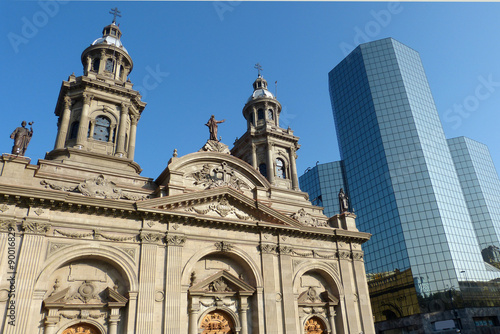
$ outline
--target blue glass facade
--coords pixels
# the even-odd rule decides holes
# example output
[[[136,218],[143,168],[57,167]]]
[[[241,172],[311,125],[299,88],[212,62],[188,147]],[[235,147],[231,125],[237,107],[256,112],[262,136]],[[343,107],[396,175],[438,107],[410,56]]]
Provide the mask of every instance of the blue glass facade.
[[[500,225],[500,182],[486,149],[478,143],[465,139],[446,140],[419,54],[410,48],[391,38],[360,45],[329,73],[329,85],[331,101],[343,167],[335,179],[344,179],[352,207],[356,209],[357,225],[360,230],[373,234],[371,240],[364,245],[366,269],[369,277],[379,278],[378,286],[383,285],[381,277],[413,277],[411,284],[400,283],[418,296],[418,305],[408,306],[414,310],[399,313],[396,317],[466,306],[468,299],[463,294],[464,290],[472,291],[471,286],[488,291],[494,279],[500,278],[500,271],[483,260],[482,250],[487,246],[499,247]],[[319,185],[306,184],[307,173],[300,178],[302,190],[308,191],[314,187],[322,195],[327,191],[320,185],[327,181],[319,176],[319,168],[316,172]],[[326,209],[329,215],[338,212],[337,205]],[[500,294],[496,292],[485,299],[497,299],[500,304]],[[500,250],[493,254],[500,259]],[[481,203],[478,193],[483,193]],[[384,319],[381,314],[377,321]]]
[[[299,182],[303,190],[308,192],[311,202],[315,205],[324,207],[324,214],[329,217],[330,217],[336,214],[340,211],[338,197],[338,193],[341,188],[346,189],[343,177],[342,166],[342,161],[337,161],[323,164],[319,164],[312,168],[307,170],[299,179]]]
[[[453,158],[462,189],[467,205],[476,233],[478,241],[482,251],[484,260],[495,265],[495,261],[485,254],[490,247],[500,248],[500,180],[492,160],[487,146],[471,139],[464,137],[448,139],[449,148]]]

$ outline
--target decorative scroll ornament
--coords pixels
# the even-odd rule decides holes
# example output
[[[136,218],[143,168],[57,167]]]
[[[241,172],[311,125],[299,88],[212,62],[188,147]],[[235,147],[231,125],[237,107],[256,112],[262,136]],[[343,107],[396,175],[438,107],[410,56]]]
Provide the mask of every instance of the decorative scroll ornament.
[[[142,242],[151,243],[156,243],[160,241],[162,239],[163,235],[159,233],[155,233],[141,232],[140,235],[140,239]]]
[[[3,212],[4,212],[9,210],[9,206],[8,206],[5,204],[1,204],[0,207],[0,211]]]
[[[364,256],[363,252],[359,252],[360,251],[356,252],[353,252],[352,255],[353,260],[358,261],[363,261],[363,256]]]
[[[191,177],[192,176],[194,180],[194,185],[201,185],[206,189],[210,189],[227,186],[231,187],[241,192],[245,189],[251,189],[244,181],[237,177],[235,172],[233,168],[228,167],[226,162],[222,162],[219,167],[212,168],[209,164],[205,164],[200,171],[192,173]]]
[[[214,140],[208,140],[204,146],[198,151],[201,152],[207,151],[223,153],[230,154],[230,151],[228,146],[218,141]]]
[[[293,251],[293,249],[291,247],[287,246],[279,246],[278,248],[278,252],[283,255],[290,255]]]
[[[8,231],[16,225],[16,221],[14,220],[0,220],[0,231]]]
[[[267,244],[261,244],[260,247],[260,251],[263,253],[276,254],[277,252],[277,245]]]
[[[292,218],[298,221],[302,224],[307,226],[320,227],[328,227],[328,224],[324,221],[320,221],[316,218],[315,218],[308,213],[302,208],[298,212],[291,215],[291,219]]]
[[[22,229],[26,232],[28,233],[43,234],[47,233],[50,229],[51,225],[46,223],[32,222],[28,222],[26,221],[22,223]]]
[[[145,199],[148,196],[144,195],[130,194],[122,191],[122,189],[118,188],[114,182],[105,179],[102,174],[95,178],[86,180],[75,187],[66,186],[45,180],[44,180],[39,183],[47,188],[58,190],[74,192],[79,192],[85,196],[110,199],[124,199],[136,201]]]
[[[350,262],[351,258],[351,252],[349,251],[339,251],[338,253],[339,259],[345,260],[349,260]]]
[[[199,206],[197,207],[193,206],[186,209],[187,212],[193,212],[204,215],[207,214],[214,213],[221,217],[236,218],[242,220],[250,220],[248,219],[256,220],[241,210],[231,205],[228,200],[224,197],[223,197],[212,203],[207,206]]]
[[[218,251],[225,252],[231,251],[234,246],[230,243],[222,241],[221,242],[217,242],[216,241],[215,246]]]
[[[183,246],[185,243],[187,238],[175,235],[173,236],[167,235],[166,238],[166,243],[167,245],[176,246]]]

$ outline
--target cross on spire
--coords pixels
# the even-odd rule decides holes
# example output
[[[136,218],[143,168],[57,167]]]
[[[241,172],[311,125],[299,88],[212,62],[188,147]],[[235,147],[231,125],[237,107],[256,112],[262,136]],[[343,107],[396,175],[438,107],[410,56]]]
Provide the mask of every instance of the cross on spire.
[[[113,10],[112,8],[109,13],[113,15],[113,22],[111,23],[116,23],[116,16],[121,17],[120,13],[121,13],[116,6]]]
[[[255,64],[254,68],[258,70],[258,77],[262,76],[261,75],[260,71],[261,72],[263,70],[261,65],[259,64],[261,63],[256,63],[258,64]]]

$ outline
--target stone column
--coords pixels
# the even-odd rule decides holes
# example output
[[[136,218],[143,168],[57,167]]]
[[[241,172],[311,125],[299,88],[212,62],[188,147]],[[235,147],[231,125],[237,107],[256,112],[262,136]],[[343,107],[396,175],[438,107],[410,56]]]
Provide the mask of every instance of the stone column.
[[[108,334],[117,334],[117,329],[120,315],[119,314],[119,308],[112,308],[111,311],[111,313],[108,319]]]
[[[139,334],[153,333],[161,328],[155,328],[154,323],[155,287],[156,279],[155,275],[156,273],[157,243],[161,241],[163,234],[157,233],[141,232],[140,236],[141,240],[141,251],[140,266],[139,291],[137,304],[138,304],[137,316],[136,331]]]
[[[125,153],[125,137],[127,121],[128,114],[128,110],[129,106],[125,104],[122,103],[121,108],[120,120],[118,130],[118,135],[116,149],[116,155],[120,156],[120,157],[124,155]]]
[[[89,121],[89,123],[90,127],[88,131],[89,135],[89,138],[93,138],[95,125],[95,120],[93,119]]]
[[[293,284],[292,280],[293,276],[293,271],[291,255],[292,248],[288,246],[280,245],[279,248],[279,253],[281,278],[283,318],[284,323],[285,333],[295,333],[297,329],[296,326],[296,319],[299,317],[297,308],[295,306],[295,299],[293,291]]]
[[[360,249],[359,251],[353,251],[353,260],[354,274],[356,278],[356,282],[358,294],[358,298],[359,312],[360,313],[362,330],[365,333],[375,333],[375,331],[369,293],[368,285],[366,279],[366,275],[364,263],[363,258],[363,253]],[[356,247],[361,248],[359,245]]]
[[[258,167],[257,156],[256,149],[256,145],[252,143],[251,145],[252,151],[252,165],[256,170]]]
[[[32,309],[40,309],[41,305],[33,305],[35,302],[34,297],[34,287],[39,271],[39,265],[42,261],[43,247],[44,235],[50,230],[50,225],[45,223],[24,221],[22,225],[24,232],[23,240],[20,245],[20,250],[18,253],[17,266],[15,279],[16,283],[15,287],[17,292],[11,300],[15,301],[16,309],[16,319],[15,326],[9,325],[6,320],[3,333],[7,334],[22,333],[30,333],[37,329],[30,327]]]
[[[101,50],[100,57],[100,62],[99,69],[98,73],[103,73],[105,70],[105,66],[106,54],[105,50]]]
[[[274,180],[275,169],[274,166],[273,147],[273,145],[272,143],[268,143],[267,161],[267,165],[268,179],[271,184],[273,184]]]
[[[177,334],[181,332],[181,301],[182,295],[181,288],[182,258],[182,246],[185,244],[186,238],[182,236],[170,234],[166,236],[166,253],[167,251],[165,270],[166,274],[165,287],[164,311],[165,309],[164,326],[165,334]]]
[[[351,254],[350,250],[344,250],[339,250],[339,267],[342,280],[344,287],[344,305],[345,317],[347,320],[347,327],[345,330],[350,333],[359,333],[361,330],[359,324],[358,310],[357,299],[354,295],[357,293],[355,284],[356,280],[353,273],[352,268],[352,261]]]
[[[86,59],[86,65],[84,71],[85,75],[89,75],[88,74],[91,69],[92,64],[92,60],[90,56],[87,56]]]
[[[136,132],[137,129],[138,117],[132,117],[131,122],[131,126],[129,142],[128,153],[128,158],[133,161],[135,154]]]
[[[128,306],[127,323],[126,334],[136,334],[135,327],[136,314],[137,304],[137,299],[138,293],[135,291],[131,291],[128,293],[129,303],[128,301]]]
[[[191,300],[191,303],[189,311],[189,334],[197,334],[198,332],[198,324],[199,302],[199,298],[195,296],[193,296]]]
[[[264,307],[263,312],[265,320],[265,333],[278,333],[278,319],[276,305],[276,298],[278,290],[277,291],[276,284],[275,268],[276,252],[277,246],[272,244],[261,244],[260,246],[261,252],[262,268],[264,268],[262,272],[263,276],[264,294]]]
[[[120,79],[119,72],[122,61],[123,56],[120,54],[119,54],[117,59],[115,63],[115,71],[114,76],[115,80],[119,80]]]
[[[64,96],[64,108],[59,129],[57,136],[55,147],[55,149],[59,149],[64,148],[64,146],[67,136],[67,134],[69,126],[70,117],[71,109],[70,111],[72,99],[68,96]]]
[[[328,308],[328,316],[330,324],[331,330],[331,334],[336,334],[336,330],[335,315],[334,307],[333,305],[329,305]]]
[[[248,334],[248,320],[247,315],[248,307],[246,297],[245,298],[241,298],[240,302],[239,315],[241,326],[241,334]]]
[[[290,161],[291,171],[292,189],[295,190],[299,190],[299,185],[297,173],[296,164],[296,151],[294,147],[291,147],[290,150],[290,158],[289,156]]]
[[[116,124],[112,124],[110,127],[110,133],[108,141],[109,143],[114,142],[114,138],[116,134],[115,128],[116,130]]]
[[[87,93],[83,93],[83,106],[80,118],[76,144],[77,147],[80,148],[84,147],[85,145],[88,132],[89,120],[89,110],[90,106],[93,96]]]

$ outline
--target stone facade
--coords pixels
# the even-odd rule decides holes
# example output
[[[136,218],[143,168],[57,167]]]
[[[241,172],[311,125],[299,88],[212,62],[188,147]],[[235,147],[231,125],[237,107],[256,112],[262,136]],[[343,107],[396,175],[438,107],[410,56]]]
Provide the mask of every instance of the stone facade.
[[[56,109],[59,125],[55,148],[34,166],[27,157],[3,154],[0,163],[0,299],[2,333],[86,334],[159,333],[238,333],[242,334],[285,333],[375,333],[361,247],[371,236],[355,229],[355,214],[345,213],[328,219],[298,188],[294,166],[298,139],[288,130],[279,129],[278,116],[270,117],[276,122],[256,139],[251,122],[244,144],[234,146],[242,156],[235,156],[221,143],[208,143],[199,151],[180,157],[175,154],[157,180],[138,175],[141,167],[133,160],[137,122],[145,104],[126,78],[132,67],[132,61],[119,41],[121,33],[114,23],[104,28],[103,36],[83,52],[84,75],[64,82]],[[262,149],[264,159],[274,168],[267,168],[264,176],[258,169],[257,160],[244,161],[258,156],[256,146]],[[273,159],[281,150],[284,167],[273,165]],[[254,95],[251,104],[275,97]],[[272,152],[262,143],[274,141]]]

